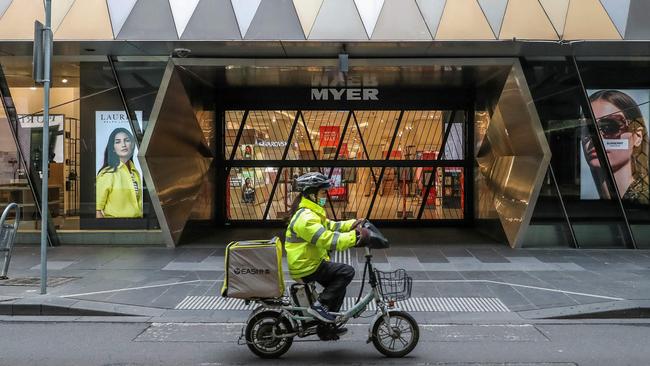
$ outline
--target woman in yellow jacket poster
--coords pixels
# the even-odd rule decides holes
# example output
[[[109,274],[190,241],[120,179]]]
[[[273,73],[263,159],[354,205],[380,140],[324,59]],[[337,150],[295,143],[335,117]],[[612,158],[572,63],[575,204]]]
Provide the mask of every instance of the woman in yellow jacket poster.
[[[96,177],[96,218],[141,218],[143,214],[142,183],[141,176],[133,161],[133,156],[135,148],[134,136],[126,128],[117,128],[112,131],[108,139],[104,153],[104,162]]]

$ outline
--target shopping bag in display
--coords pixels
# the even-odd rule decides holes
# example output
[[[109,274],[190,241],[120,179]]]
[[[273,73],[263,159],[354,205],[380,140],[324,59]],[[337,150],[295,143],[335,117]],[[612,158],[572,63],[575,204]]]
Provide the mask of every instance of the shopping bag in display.
[[[282,267],[282,244],[279,238],[275,237],[270,240],[257,240],[232,242],[226,247],[225,260],[225,276],[221,293],[223,297],[246,299],[269,298],[281,297],[284,293],[284,283]]]

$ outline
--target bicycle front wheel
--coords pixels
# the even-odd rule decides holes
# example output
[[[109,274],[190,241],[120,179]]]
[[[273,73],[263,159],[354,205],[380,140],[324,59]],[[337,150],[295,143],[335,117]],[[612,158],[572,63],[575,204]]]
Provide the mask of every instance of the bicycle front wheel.
[[[372,338],[373,344],[377,350],[386,356],[393,358],[406,356],[416,347],[419,340],[419,328],[417,323],[411,315],[405,312],[399,311],[389,311],[390,324],[387,324],[385,319],[382,317],[375,322],[372,329]],[[392,328],[392,336],[390,331]]]

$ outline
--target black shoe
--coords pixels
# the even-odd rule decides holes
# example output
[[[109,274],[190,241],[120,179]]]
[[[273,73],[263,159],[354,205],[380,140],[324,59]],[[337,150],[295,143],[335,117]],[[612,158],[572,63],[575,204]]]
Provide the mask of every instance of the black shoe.
[[[344,327],[340,327],[336,329],[336,334],[339,338],[340,337],[344,335],[348,332],[348,329]]]
[[[347,332],[347,329],[343,328],[337,328],[332,324],[325,324],[321,323],[317,328],[317,334],[320,340],[327,341],[335,341],[339,340],[339,337]],[[343,332],[341,333],[340,329],[343,329]]]

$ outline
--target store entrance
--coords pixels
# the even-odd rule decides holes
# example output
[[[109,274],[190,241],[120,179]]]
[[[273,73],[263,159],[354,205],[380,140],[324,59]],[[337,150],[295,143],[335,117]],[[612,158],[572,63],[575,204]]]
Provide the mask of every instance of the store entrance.
[[[170,242],[197,242],[211,232],[210,242],[225,242],[236,237],[264,237],[277,234],[285,224],[292,203],[298,194],[294,186],[295,178],[307,172],[318,171],[328,175],[334,181],[326,207],[328,217],[337,220],[364,216],[384,227],[438,227],[459,231],[490,226],[490,232],[499,232],[498,224],[524,222],[521,215],[528,201],[525,194],[512,200],[496,200],[497,195],[524,192],[519,189],[510,189],[509,152],[503,149],[490,156],[492,145],[485,144],[488,129],[493,130],[492,139],[509,141],[500,116],[494,124],[490,118],[503,98],[503,107],[498,116],[506,112],[515,129],[527,125],[524,104],[506,105],[505,99],[520,96],[515,82],[505,91],[506,80],[513,74],[513,60],[357,60],[345,70],[331,59],[269,60],[190,59],[176,60],[168,69],[169,86],[159,98],[161,104],[151,141],[166,141],[183,137],[189,149],[172,153],[197,163],[173,168],[161,163],[152,170],[152,180],[164,181],[181,169],[188,178],[182,190],[171,181],[157,187],[163,196],[158,209],[158,216],[168,218]],[[165,155],[167,151],[152,151],[148,160],[156,161],[158,154]],[[185,117],[187,130],[179,128],[179,116]],[[503,206],[520,204],[511,211],[499,211]],[[406,230],[412,233],[425,233],[419,230]],[[527,179],[522,187],[531,187]]]
[[[223,204],[225,222],[231,225],[257,223],[280,223],[288,217],[292,202],[298,194],[295,185],[295,178],[307,172],[318,171],[329,176],[335,185],[329,191],[328,216],[336,220],[364,217],[383,224],[407,224],[422,223],[448,225],[461,225],[472,221],[473,217],[471,208],[472,154],[467,131],[471,129],[471,114],[465,110],[418,109],[364,110],[357,109],[335,110],[298,109],[293,110],[256,109],[252,110],[224,110],[226,186]]]

